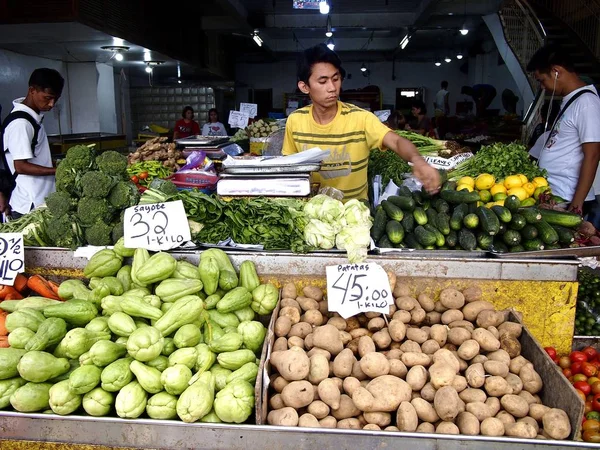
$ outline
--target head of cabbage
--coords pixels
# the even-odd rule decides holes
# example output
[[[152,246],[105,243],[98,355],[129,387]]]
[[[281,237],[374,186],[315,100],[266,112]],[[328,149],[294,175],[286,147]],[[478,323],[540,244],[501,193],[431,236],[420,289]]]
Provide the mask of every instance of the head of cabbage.
[[[345,227],[336,237],[336,245],[338,249],[345,250],[350,263],[358,263],[363,261],[366,259],[368,250],[371,242],[370,231],[370,224],[368,225],[358,225]]]

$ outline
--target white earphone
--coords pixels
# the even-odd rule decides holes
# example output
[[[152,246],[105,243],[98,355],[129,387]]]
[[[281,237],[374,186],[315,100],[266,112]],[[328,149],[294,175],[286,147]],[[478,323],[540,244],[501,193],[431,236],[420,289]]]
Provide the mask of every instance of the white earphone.
[[[558,77],[558,72],[559,71],[555,70],[555,79],[559,78]]]

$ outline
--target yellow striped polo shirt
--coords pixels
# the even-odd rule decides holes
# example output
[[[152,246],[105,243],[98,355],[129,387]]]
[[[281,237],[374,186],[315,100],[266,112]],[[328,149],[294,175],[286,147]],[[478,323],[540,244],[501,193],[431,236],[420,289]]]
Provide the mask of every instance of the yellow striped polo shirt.
[[[367,183],[367,169],[370,150],[374,148],[382,148],[383,137],[391,130],[381,123],[375,115],[354,105],[337,101],[337,114],[331,122],[325,125],[318,124],[313,117],[313,105],[306,106],[293,112],[287,119],[283,152],[284,156],[317,147],[331,152],[330,158],[324,162],[320,173],[315,175],[315,181],[324,186],[329,186],[341,190],[344,194],[344,201],[354,198],[367,199],[368,188]]]

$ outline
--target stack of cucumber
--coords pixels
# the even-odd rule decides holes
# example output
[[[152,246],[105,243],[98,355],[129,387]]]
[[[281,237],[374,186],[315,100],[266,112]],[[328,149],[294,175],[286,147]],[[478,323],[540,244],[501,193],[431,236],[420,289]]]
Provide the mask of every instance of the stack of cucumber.
[[[479,194],[465,190],[457,191],[453,189],[452,182],[447,182],[439,194],[431,196],[424,191],[411,191],[406,187],[401,187],[398,195],[391,196],[377,208],[371,234],[378,248],[446,249],[469,250],[490,250],[500,252],[519,252],[567,247],[575,241],[576,229],[582,222],[582,217],[572,213],[528,207],[522,207],[519,198],[513,195],[506,198],[503,206],[495,205],[489,208],[481,204]]]

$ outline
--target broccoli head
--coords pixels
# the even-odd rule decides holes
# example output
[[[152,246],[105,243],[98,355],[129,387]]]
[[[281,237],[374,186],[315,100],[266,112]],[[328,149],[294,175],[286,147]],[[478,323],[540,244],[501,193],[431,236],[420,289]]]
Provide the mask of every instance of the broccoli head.
[[[59,217],[76,210],[78,200],[74,198],[68,193],[64,191],[57,191],[48,195],[45,200],[47,207],[51,214],[55,217]]]
[[[102,198],[106,198],[112,188],[116,184],[116,180],[112,177],[102,172],[94,170],[86,172],[80,179],[79,182],[84,197]]]
[[[110,150],[102,153],[96,158],[96,163],[100,171],[110,175],[121,177],[125,175],[127,167],[127,157],[115,151]]]
[[[68,149],[66,155],[66,159],[70,164],[72,168],[79,172],[84,172],[91,169],[95,169],[95,152],[92,148],[85,145],[76,145]]]
[[[119,181],[110,191],[108,198],[109,203],[115,208],[122,209],[137,205],[140,197],[139,191],[133,183],[124,181]]]
[[[69,214],[58,217],[53,217],[48,221],[47,232],[48,237],[54,246],[74,249],[80,246],[84,243],[82,230],[78,222],[77,218],[70,214]]]
[[[58,164],[55,175],[56,187],[57,191],[65,192],[74,195],[79,195],[78,173],[73,167],[70,161],[65,159]]]
[[[111,235],[113,228],[110,224],[108,224],[100,221],[95,223],[89,227],[85,229],[85,239],[89,245],[101,246],[110,245],[112,244]]]
[[[111,235],[113,244],[114,243],[116,243],[120,238],[124,236],[124,225],[123,221],[119,221],[113,226]]]
[[[113,210],[109,205],[107,200],[90,197],[84,197],[79,200],[77,210],[77,216],[81,223],[85,227],[90,226],[99,221],[107,223],[111,221],[113,214]]]

